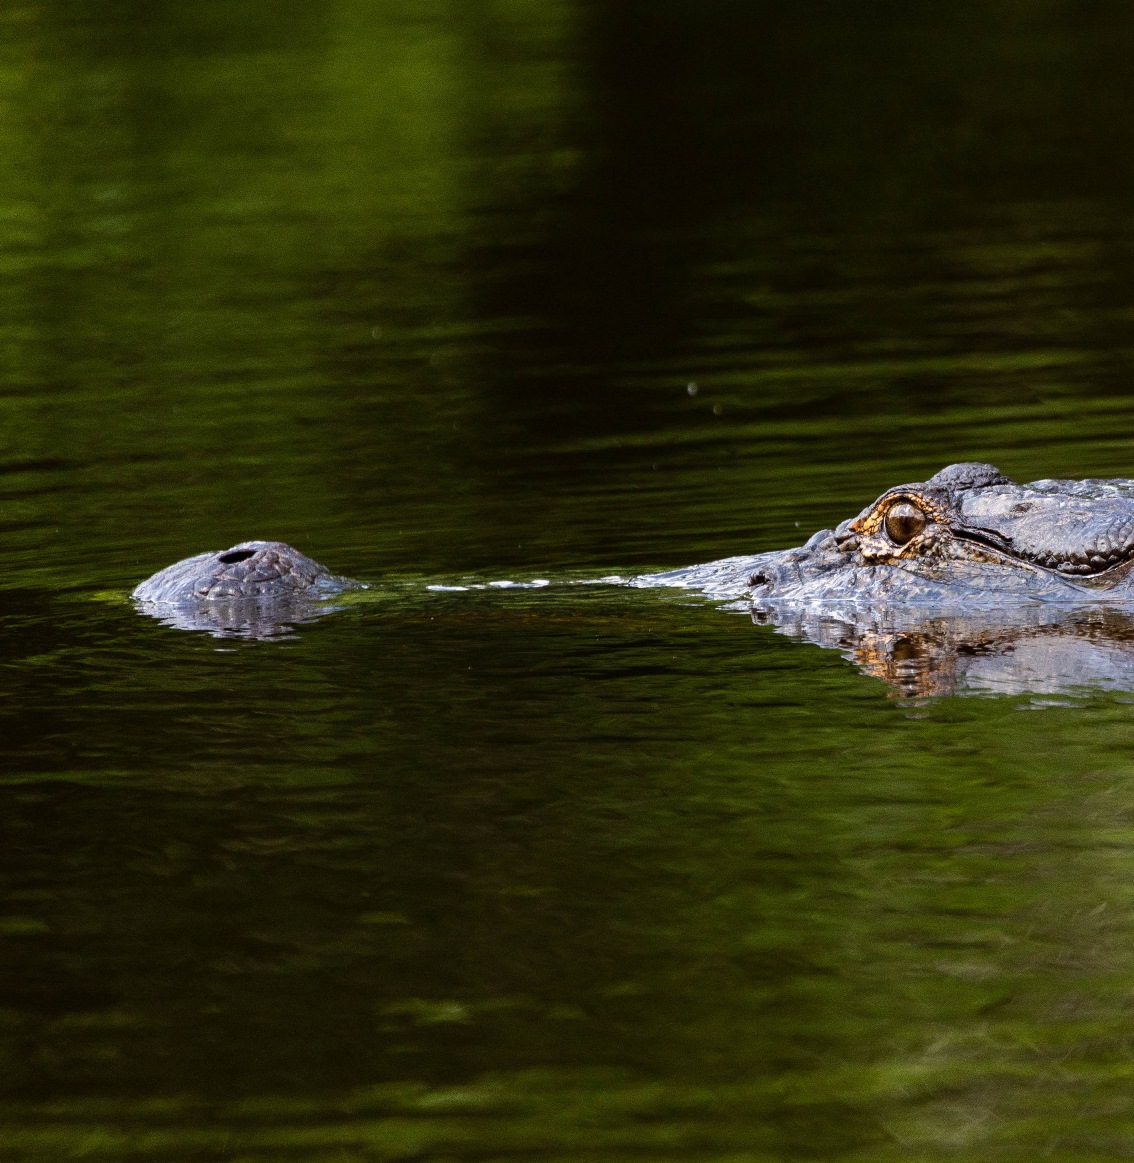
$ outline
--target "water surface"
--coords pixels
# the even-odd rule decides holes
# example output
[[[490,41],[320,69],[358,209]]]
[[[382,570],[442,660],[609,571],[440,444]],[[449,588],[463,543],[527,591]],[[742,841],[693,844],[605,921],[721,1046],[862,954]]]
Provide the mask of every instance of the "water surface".
[[[1132,475],[1130,13],[1116,4],[889,6],[850,18],[836,5],[485,3],[98,5],[77,1],[0,15],[0,529],[4,747],[0,753],[0,1158],[16,1160],[723,1159],[1100,1159],[1134,1150],[1128,1031],[1134,982],[1134,715],[1122,683],[932,696],[690,594],[565,583],[783,547],[856,512],[884,489],[962,459],[989,460],[1017,478]],[[373,589],[277,641],[219,639],[141,618],[126,597],[135,582],[178,558],[248,538],[282,538]],[[540,589],[428,589],[537,577],[557,583]]]

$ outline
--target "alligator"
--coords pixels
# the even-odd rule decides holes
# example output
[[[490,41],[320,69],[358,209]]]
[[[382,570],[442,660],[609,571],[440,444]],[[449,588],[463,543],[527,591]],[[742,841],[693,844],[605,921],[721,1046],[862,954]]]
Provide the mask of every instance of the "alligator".
[[[731,601],[784,633],[839,650],[900,693],[950,693],[964,686],[1027,689],[1043,673],[1048,684],[1109,674],[1134,687],[1134,480],[1042,480],[1020,486],[986,463],[952,464],[926,480],[889,489],[855,517],[817,533],[801,546],[629,579],[631,586],[679,586]],[[276,637],[335,608],[323,599],[364,584],[334,573],[281,541],[246,541],[222,551],[195,555],[156,573],[133,590],[139,609],[181,629],[207,630],[217,637]]]
[[[969,462],[949,465],[927,480],[890,488],[855,517],[816,533],[801,547],[736,558],[637,579],[635,584],[684,586],[727,597],[744,597],[768,612],[832,603],[966,610],[1036,601],[1064,603],[1134,601],[1134,480],[1041,480],[1020,486],[988,463]]]

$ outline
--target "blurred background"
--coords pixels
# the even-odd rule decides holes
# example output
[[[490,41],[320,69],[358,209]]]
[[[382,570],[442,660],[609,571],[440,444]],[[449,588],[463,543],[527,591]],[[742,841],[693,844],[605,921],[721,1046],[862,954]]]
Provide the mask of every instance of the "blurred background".
[[[1094,1159],[1134,1153],[1128,1034],[1134,985],[1134,738],[1124,697],[901,700],[839,658],[703,604],[617,589],[430,593],[422,583],[627,573],[789,545],[957,459],[991,460],[1016,479],[1134,475],[1134,7],[1109,0],[768,0],[250,0],[10,2],[0,5],[0,562],[0,1159],[327,1161],[394,1159]],[[126,598],[135,582],[177,558],[254,537],[286,539],[335,570],[372,583],[365,600],[271,644],[216,639],[141,619]]]

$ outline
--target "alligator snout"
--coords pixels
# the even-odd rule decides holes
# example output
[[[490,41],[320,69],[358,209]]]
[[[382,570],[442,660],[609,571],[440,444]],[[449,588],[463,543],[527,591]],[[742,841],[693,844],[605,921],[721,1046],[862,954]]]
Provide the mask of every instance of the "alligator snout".
[[[816,556],[805,546],[799,548],[765,554],[749,576],[748,585],[753,589],[763,589],[765,593],[775,590],[779,586],[799,583],[802,577],[801,569]]]

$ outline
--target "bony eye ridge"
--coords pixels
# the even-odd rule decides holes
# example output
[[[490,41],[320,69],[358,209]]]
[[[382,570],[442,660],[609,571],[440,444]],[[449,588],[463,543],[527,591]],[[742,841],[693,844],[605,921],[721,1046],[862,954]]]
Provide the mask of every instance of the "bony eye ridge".
[[[885,517],[885,528],[888,538],[898,545],[905,545],[926,528],[927,518],[922,510],[907,502],[900,502],[889,509]]]

